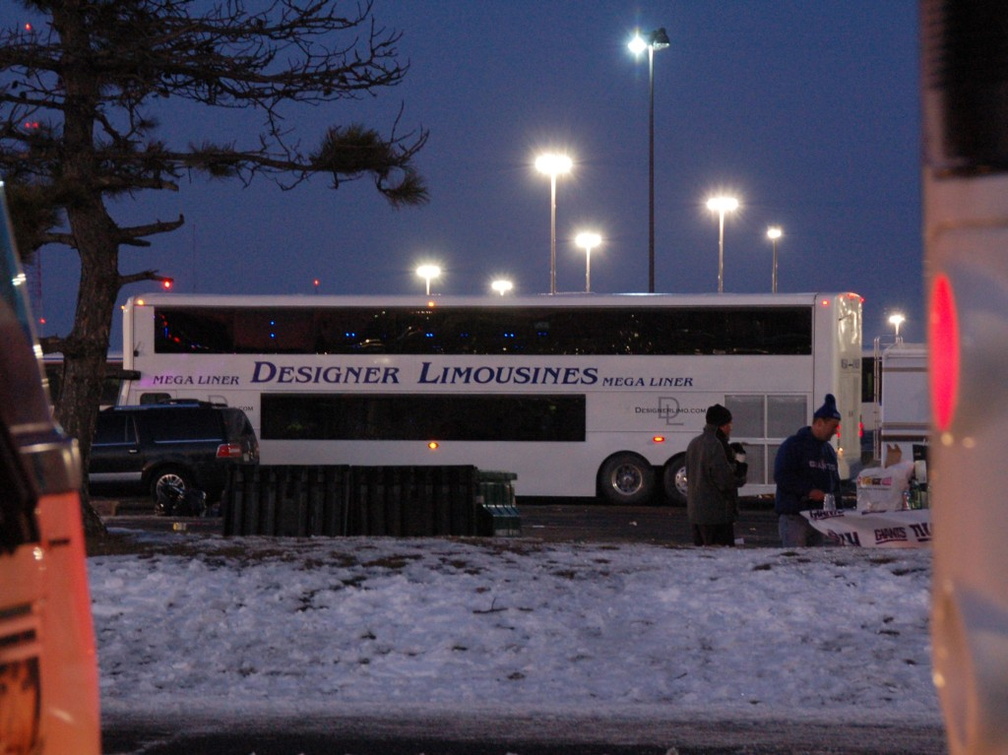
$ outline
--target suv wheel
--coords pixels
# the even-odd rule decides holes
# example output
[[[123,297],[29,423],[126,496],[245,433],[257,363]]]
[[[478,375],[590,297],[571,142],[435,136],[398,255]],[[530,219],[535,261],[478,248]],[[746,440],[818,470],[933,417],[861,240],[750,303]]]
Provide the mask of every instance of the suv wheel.
[[[183,493],[190,488],[192,484],[189,475],[181,469],[172,467],[168,467],[155,471],[151,478],[150,493],[153,500],[157,504],[159,491],[163,491],[166,486],[175,486],[180,485]]]

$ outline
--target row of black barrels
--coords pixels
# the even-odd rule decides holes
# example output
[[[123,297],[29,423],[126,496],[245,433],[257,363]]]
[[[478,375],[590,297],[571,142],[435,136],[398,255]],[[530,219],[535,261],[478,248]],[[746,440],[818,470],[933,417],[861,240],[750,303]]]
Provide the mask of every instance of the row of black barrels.
[[[224,535],[313,536],[485,536],[520,534],[520,518],[514,502],[514,473],[482,470],[472,466],[236,465],[231,469],[221,505]]]

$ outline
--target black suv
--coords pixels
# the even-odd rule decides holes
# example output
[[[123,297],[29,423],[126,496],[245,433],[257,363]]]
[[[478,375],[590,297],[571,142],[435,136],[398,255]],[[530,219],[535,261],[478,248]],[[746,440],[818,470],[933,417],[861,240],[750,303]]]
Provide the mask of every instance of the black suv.
[[[167,484],[202,490],[210,501],[219,500],[226,483],[228,466],[237,463],[257,463],[259,459],[258,441],[247,417],[240,409],[198,401],[176,401],[162,404],[113,407],[99,412],[89,466],[89,482],[93,489],[109,485],[146,490],[156,502],[159,490]]]

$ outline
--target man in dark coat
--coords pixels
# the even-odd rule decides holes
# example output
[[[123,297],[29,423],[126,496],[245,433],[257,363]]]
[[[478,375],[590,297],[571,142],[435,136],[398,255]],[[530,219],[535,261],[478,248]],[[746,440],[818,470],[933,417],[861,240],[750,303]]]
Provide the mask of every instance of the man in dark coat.
[[[740,460],[735,456],[742,451],[741,444],[733,444],[737,450],[728,445],[732,426],[732,415],[726,407],[716,404],[708,408],[705,418],[706,423],[702,433],[691,441],[686,451],[687,497],[687,512],[695,545],[735,545],[734,526],[738,511],[738,488],[746,484],[747,468],[743,454]]]
[[[784,547],[819,545],[823,542],[822,536],[800,513],[805,510],[821,509],[826,495],[838,496],[840,485],[836,452],[830,441],[837,431],[841,418],[833,394],[827,394],[823,405],[814,413],[812,425],[801,429],[782,443],[775,459],[774,474],[776,485],[775,508],[778,517],[779,533]]]

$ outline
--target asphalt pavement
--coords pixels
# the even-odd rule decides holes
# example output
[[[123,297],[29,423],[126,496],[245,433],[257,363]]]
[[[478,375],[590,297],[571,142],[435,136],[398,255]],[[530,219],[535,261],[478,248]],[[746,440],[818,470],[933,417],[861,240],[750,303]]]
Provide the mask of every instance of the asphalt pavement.
[[[379,710],[368,713],[334,711],[332,716],[292,721],[259,717],[225,728],[217,721],[199,716],[197,700],[192,711],[153,721],[135,717],[104,721],[103,740],[105,755],[379,755],[729,755],[764,755],[792,753],[806,755],[941,755],[947,752],[941,728],[897,723],[843,726],[808,721],[750,720],[742,721],[678,719],[670,713],[622,719],[508,714],[505,705],[480,711],[447,711],[438,715],[419,715],[411,711]]]
[[[518,508],[521,520],[521,536],[551,542],[633,542],[657,544],[688,545],[693,542],[684,507],[660,506],[615,506],[579,499],[518,499]],[[92,503],[109,526],[137,529],[198,533],[221,533],[220,517],[155,517],[152,503],[146,498],[95,498]],[[777,518],[768,502],[761,499],[747,499],[741,504],[739,519],[735,526],[736,543],[743,547],[776,547],[780,545],[777,529]]]

